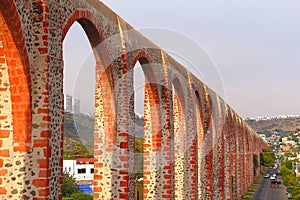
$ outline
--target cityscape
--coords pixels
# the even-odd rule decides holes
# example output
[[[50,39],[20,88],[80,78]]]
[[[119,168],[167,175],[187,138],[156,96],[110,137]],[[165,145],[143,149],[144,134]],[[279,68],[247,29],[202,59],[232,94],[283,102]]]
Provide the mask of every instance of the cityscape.
[[[80,111],[80,99],[72,99],[74,98],[70,95],[66,95],[65,98],[66,103],[65,107],[65,111],[68,112],[76,114],[82,113]]]

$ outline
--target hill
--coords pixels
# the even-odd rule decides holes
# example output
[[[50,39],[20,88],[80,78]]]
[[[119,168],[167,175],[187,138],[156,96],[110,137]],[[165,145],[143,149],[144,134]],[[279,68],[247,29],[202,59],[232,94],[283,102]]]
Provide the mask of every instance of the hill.
[[[94,140],[93,142],[94,128],[94,120],[91,116],[84,114],[73,115],[72,113],[66,112],[65,111],[64,118],[64,151],[70,151],[74,150],[74,147],[78,144],[85,146],[88,150],[92,151]]]
[[[266,136],[268,136],[272,134],[272,132],[276,132],[280,135],[288,134],[289,133],[293,132],[298,129],[300,129],[300,117],[291,117],[287,118],[277,118],[260,120],[250,119],[246,119],[245,121],[257,132],[266,134]]]
[[[77,114],[77,115],[67,112],[65,112],[64,119],[64,151],[73,151],[77,144],[85,147],[91,152],[93,152],[94,140],[94,120],[93,116],[86,114]],[[143,130],[144,122],[143,117],[136,115],[136,139],[140,142],[143,137]]]
[[[91,152],[93,151],[94,139],[94,120],[93,116],[85,114],[74,115],[71,113],[65,112],[64,139],[64,151],[73,151],[76,144],[80,144],[84,146]],[[256,132],[265,134],[269,137],[273,132],[277,132],[280,135],[291,133],[300,128],[300,117],[289,117],[287,118],[274,118],[255,120],[257,119],[247,119],[245,120]],[[144,121],[142,116],[136,115],[136,139],[139,143],[142,142]]]

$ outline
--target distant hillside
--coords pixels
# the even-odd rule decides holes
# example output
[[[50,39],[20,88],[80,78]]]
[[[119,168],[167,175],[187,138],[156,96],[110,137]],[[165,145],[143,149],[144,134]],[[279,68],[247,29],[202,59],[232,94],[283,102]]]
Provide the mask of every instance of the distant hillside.
[[[77,143],[82,143],[85,147],[89,149],[93,149],[94,127],[94,119],[90,116],[84,114],[74,115],[68,112],[65,112],[64,121],[64,150],[71,151]]]
[[[251,119],[245,120],[255,131],[259,133],[263,133],[267,134],[267,136],[276,131],[278,134],[283,135],[288,133],[293,132],[297,129],[300,129],[300,117],[295,117],[293,118],[277,119],[259,120],[255,120]]]
[[[94,120],[93,116],[91,116],[84,114],[74,115],[65,111],[65,123],[64,130],[65,128],[64,139],[64,150],[72,151],[77,143],[81,143],[88,149],[93,152],[94,140]],[[300,129],[300,117],[292,117],[294,118],[276,119],[259,120],[249,119],[244,120],[258,133],[263,133],[269,136],[275,131],[281,135],[287,134],[295,131],[296,129]],[[142,116],[136,116],[136,136],[139,141],[143,136],[144,121]]]
[[[67,151],[72,151],[77,143],[81,143],[82,144],[88,149],[93,152],[94,140],[94,120],[93,116],[90,116],[85,114],[73,115],[72,113],[66,112],[65,111],[64,122],[64,150]],[[136,116],[136,137],[139,138],[143,138],[143,130],[144,122],[143,117]]]

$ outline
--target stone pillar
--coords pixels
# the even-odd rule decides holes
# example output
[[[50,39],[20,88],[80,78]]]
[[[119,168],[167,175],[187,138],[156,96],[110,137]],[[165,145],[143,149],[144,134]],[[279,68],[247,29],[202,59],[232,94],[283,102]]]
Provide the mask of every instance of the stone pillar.
[[[232,170],[232,155],[231,146],[232,148],[231,139],[231,134],[230,130],[231,122],[231,118],[229,110],[228,105],[226,105],[226,115],[224,127],[223,129],[224,133],[224,166],[225,174],[224,187],[225,199],[232,199],[232,176],[231,178]]]
[[[175,93],[174,98],[173,110],[174,130],[174,164],[175,172],[174,170],[175,182],[175,194],[174,198],[177,199],[183,199],[184,195],[184,156],[185,148],[184,150],[185,139],[184,141],[186,131],[185,122],[185,115],[184,115],[182,102],[180,102],[178,94]]]
[[[141,64],[146,77],[145,90],[144,116],[145,121],[144,134],[144,199],[174,199],[174,173],[173,152],[174,148],[173,144],[174,140],[172,118],[172,93],[171,88],[170,73],[164,53],[165,52],[159,51],[161,59],[155,60],[155,63]],[[139,53],[139,56],[149,57],[143,53]],[[153,50],[152,53],[157,55],[157,51]]]
[[[220,130],[218,126],[219,120],[219,107],[217,98],[216,94],[212,91],[210,91],[211,103],[211,121],[210,125],[212,134],[212,150],[213,154],[212,161],[212,175],[213,185],[212,187],[213,199],[221,199],[220,192],[219,171],[221,167],[220,164],[220,153],[219,149],[220,145],[220,140],[221,134]]]
[[[240,121],[238,117],[236,116],[235,115],[236,127],[235,125],[236,137],[236,146],[237,152],[236,150],[237,156],[236,155],[237,164],[236,162],[237,170],[236,182],[237,192],[237,198],[240,198],[242,189],[242,173],[243,175],[242,168],[242,147],[241,138],[240,125]]]
[[[195,89],[195,116],[196,135],[196,143],[197,159],[196,157],[197,163],[197,186],[196,191],[197,189],[197,194],[196,198],[200,200],[203,194],[202,191],[202,180],[204,176],[203,163],[203,140],[204,136],[203,117],[203,96],[202,98],[200,97],[201,91],[200,87]],[[203,87],[202,90],[203,92]]]
[[[233,194],[232,194],[234,199],[238,198],[237,197],[237,193],[238,185],[237,187],[238,171],[238,165],[237,167],[238,160],[237,160],[238,158],[237,153],[238,155],[237,145],[238,145],[237,141],[236,124],[236,119],[232,110],[231,111],[232,120],[231,124],[232,148],[233,159],[232,164],[233,169],[232,172],[232,181],[233,185],[232,190],[233,190]]]
[[[158,87],[156,83],[151,82],[149,83],[145,83],[145,89],[144,112],[144,173],[144,199],[153,199],[162,198],[160,191],[161,188],[164,192],[162,185],[162,181],[165,174],[162,173],[163,167],[163,153],[162,148],[163,132],[161,128],[160,103]]]
[[[187,94],[185,98],[187,103],[186,121],[185,152],[185,165],[184,170],[185,176],[184,174],[185,186],[186,184],[185,190],[184,199],[197,199],[197,188],[198,190],[197,181],[198,183],[197,174],[198,174],[197,167],[198,163],[197,162],[197,146],[198,146],[197,142],[199,138],[197,138],[197,131],[199,131],[199,136],[201,133],[201,127],[197,128],[196,122],[197,118],[196,119],[195,113],[197,113],[195,105],[197,102],[195,98],[195,91],[193,85],[192,75],[189,72],[187,75],[187,79],[186,83],[188,87]],[[198,111],[199,115],[201,113]],[[201,141],[201,135],[200,138]]]
[[[33,80],[32,85],[32,127],[33,147],[31,162],[32,168],[30,167],[29,171],[31,175],[33,189],[36,188],[34,197],[42,199],[61,198],[61,163],[63,123],[63,92],[62,79],[61,44],[61,28],[57,18],[60,18],[59,13],[59,6],[47,1],[31,1],[32,5],[32,28],[29,36],[34,44],[31,51],[32,60],[31,71],[31,75]]]
[[[96,63],[96,75],[95,98],[95,110],[94,115],[95,119],[94,124],[94,156],[95,160],[94,167],[94,199],[112,198],[111,189],[112,191],[113,177],[113,156],[115,152],[116,148],[115,144],[116,142],[116,112],[112,81],[113,77],[112,76],[111,71],[112,65],[105,68],[99,59]],[[126,146],[126,142],[121,145]],[[111,183],[108,186],[107,183]]]
[[[218,173],[219,179],[219,195],[220,199],[225,199],[225,193],[226,187],[225,185],[226,175],[225,166],[226,168],[225,159],[226,159],[225,152],[225,143],[226,139],[225,134],[226,130],[224,129],[225,125],[225,123],[226,117],[225,119],[226,113],[226,109],[225,109],[223,100],[218,96],[217,95],[218,109],[218,115],[217,120],[218,118],[217,129],[217,134],[219,134],[217,150],[219,153],[219,158],[218,156],[219,164],[219,175]]]
[[[174,133],[173,113],[172,90],[171,72],[165,58],[165,53],[161,51],[163,71],[164,78],[162,78],[165,82],[161,83],[164,87],[161,88],[161,96],[160,103],[161,101],[162,126],[161,124],[162,130],[162,137],[161,141],[162,149],[162,153],[161,158],[164,160],[161,172],[164,175],[161,177],[162,181],[163,188],[159,190],[162,194],[162,199],[174,199],[174,195],[175,191],[174,186]]]
[[[247,190],[247,182],[246,184],[247,179],[246,174],[247,174],[246,167],[246,159],[245,142],[245,132],[243,124],[240,125],[241,139],[241,145],[242,151],[241,149],[242,153],[241,156],[242,160],[241,158],[242,167],[241,165],[242,169],[242,190],[241,194],[244,194]]]
[[[203,148],[203,169],[202,188],[202,193],[201,198],[206,199],[212,199],[213,181],[213,160],[212,141],[211,118],[211,99],[207,86],[204,86],[204,88],[203,95],[205,99],[204,108],[204,138],[203,143],[204,141]]]

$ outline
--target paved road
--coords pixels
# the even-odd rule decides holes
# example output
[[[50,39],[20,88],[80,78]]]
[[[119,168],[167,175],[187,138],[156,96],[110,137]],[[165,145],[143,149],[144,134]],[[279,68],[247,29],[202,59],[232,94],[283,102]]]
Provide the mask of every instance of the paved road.
[[[284,185],[280,184],[278,188],[277,187],[273,188],[271,186],[270,179],[268,178],[263,178],[263,179],[261,182],[260,186],[257,191],[254,197],[253,196],[253,200],[287,200],[286,188]],[[275,173],[278,170],[270,169],[266,172],[271,175]],[[277,176],[277,178],[282,180],[282,178],[281,176]]]

